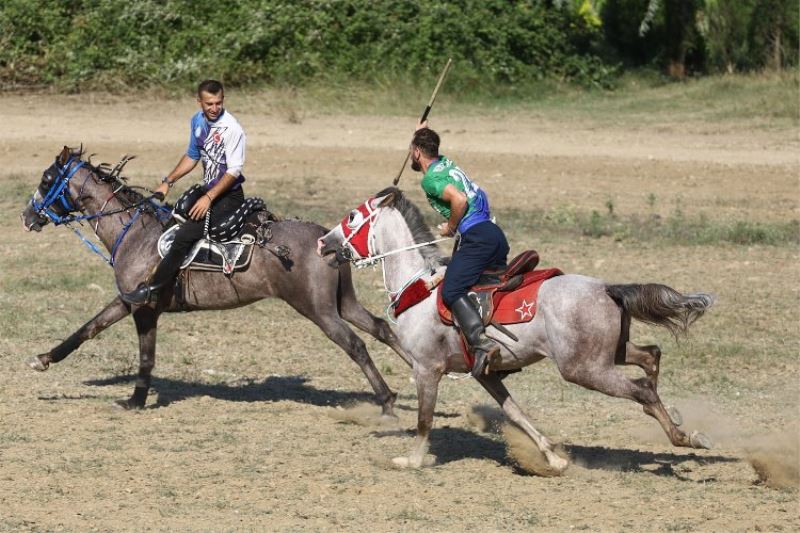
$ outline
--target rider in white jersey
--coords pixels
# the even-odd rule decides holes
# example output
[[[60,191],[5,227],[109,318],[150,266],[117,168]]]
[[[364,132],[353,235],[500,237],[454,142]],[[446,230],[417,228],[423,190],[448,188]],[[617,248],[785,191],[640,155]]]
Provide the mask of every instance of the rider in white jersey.
[[[246,137],[238,121],[223,108],[224,92],[222,84],[215,80],[206,80],[198,86],[197,100],[201,110],[192,117],[188,149],[171,173],[162,179],[162,183],[154,192],[166,195],[175,182],[193,170],[201,160],[203,168],[203,183],[187,190],[176,203],[175,215],[182,223],[175,236],[169,251],[161,261],[148,283],[141,283],[134,291],[120,295],[123,301],[132,304],[146,304],[162,288],[174,280],[184,258],[194,244],[204,236],[204,218],[211,208],[210,225],[215,226],[243,205],[245,199],[241,184],[246,180],[242,173],[245,157]]]
[[[191,118],[191,134],[186,155],[196,161],[201,159],[203,167],[203,181],[207,189],[213,188],[226,173],[236,178],[231,190],[238,188],[245,179],[241,172],[244,164],[246,137],[240,124],[232,114],[223,108],[217,119],[213,121],[208,120],[203,111],[199,111]]]

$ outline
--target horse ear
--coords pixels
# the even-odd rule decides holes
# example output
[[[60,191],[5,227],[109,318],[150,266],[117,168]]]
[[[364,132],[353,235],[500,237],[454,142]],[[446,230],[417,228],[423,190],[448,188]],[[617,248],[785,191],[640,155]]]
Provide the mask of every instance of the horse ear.
[[[391,206],[394,202],[396,198],[396,192],[390,192],[387,194],[374,198],[372,202],[372,207],[375,208]]]
[[[70,147],[64,146],[62,150],[58,156],[57,155],[57,160],[58,164],[62,166],[66,164],[70,157],[71,153]]]

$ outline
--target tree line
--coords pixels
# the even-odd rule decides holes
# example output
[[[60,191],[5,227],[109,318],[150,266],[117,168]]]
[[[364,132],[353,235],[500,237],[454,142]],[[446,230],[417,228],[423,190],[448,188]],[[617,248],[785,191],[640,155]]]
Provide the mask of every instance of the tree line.
[[[458,66],[453,75],[458,83],[516,84],[551,78],[589,86],[608,87],[622,71],[654,67],[673,77],[721,72],[779,70],[798,64],[798,6],[796,0],[135,0],[4,0],[0,5],[0,83],[1,87],[52,86],[65,91],[92,88],[120,89],[183,84],[212,74],[231,84],[300,84],[319,79],[394,80],[436,72],[446,57],[453,57]]]

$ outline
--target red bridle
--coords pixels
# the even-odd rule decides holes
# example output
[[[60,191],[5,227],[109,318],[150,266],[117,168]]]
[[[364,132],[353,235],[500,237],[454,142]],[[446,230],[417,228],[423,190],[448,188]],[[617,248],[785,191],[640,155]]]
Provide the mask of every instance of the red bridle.
[[[371,203],[374,198],[370,198],[360,205],[343,218],[340,224],[345,238],[342,244],[343,247],[349,245],[355,259],[362,259],[370,257],[369,235],[372,223],[377,215],[378,211],[372,208]]]

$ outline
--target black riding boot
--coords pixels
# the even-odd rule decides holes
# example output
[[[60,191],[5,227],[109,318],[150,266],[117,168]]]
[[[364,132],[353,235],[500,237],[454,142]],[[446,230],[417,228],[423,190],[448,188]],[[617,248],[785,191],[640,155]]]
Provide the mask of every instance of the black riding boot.
[[[180,269],[182,263],[194,244],[204,236],[204,220],[189,220],[181,224],[175,235],[171,246],[165,257],[161,260],[149,283],[141,283],[135,290],[120,295],[122,300],[129,304],[143,305],[152,301],[162,288],[167,286],[174,281]]]
[[[165,284],[152,285],[148,285],[144,283],[140,283],[133,291],[126,293],[121,293],[120,296],[123,302],[135,305],[143,305],[151,302],[153,298],[164,285]]]
[[[490,364],[492,360],[499,356],[500,348],[498,344],[485,336],[485,329],[478,311],[468,296],[464,296],[453,302],[450,308],[455,321],[466,339],[475,358],[472,374],[476,378],[483,374]]]
[[[149,283],[140,283],[137,288],[130,292],[126,293],[121,293],[120,297],[126,303],[130,304],[143,305],[151,302],[158,294],[160,290],[174,280],[180,268],[180,265],[185,255],[185,251],[182,248],[174,251],[171,249],[159,264]]]

